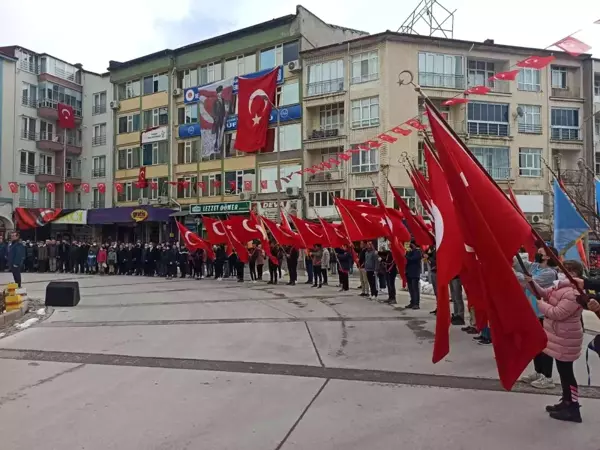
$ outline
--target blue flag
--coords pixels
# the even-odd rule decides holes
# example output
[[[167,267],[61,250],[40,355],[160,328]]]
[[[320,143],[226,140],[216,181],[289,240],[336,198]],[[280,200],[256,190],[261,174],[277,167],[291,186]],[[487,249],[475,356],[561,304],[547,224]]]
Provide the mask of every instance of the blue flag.
[[[568,258],[580,260],[575,251],[568,251],[575,247],[576,242],[584,236],[588,230],[587,224],[560,186],[558,182],[554,180],[553,188],[554,194],[554,244],[560,255],[566,256],[568,252]]]
[[[600,182],[596,177],[594,180],[595,189],[596,209],[597,213],[599,213],[600,215]]]

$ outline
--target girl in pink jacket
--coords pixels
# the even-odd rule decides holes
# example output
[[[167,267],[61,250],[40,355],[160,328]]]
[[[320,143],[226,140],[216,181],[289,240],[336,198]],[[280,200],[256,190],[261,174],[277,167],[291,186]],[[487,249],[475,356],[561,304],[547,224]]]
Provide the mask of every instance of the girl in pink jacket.
[[[578,386],[575,378],[573,364],[581,355],[584,333],[582,322],[582,306],[576,301],[579,293],[575,287],[567,280],[558,281],[556,285],[546,289],[539,287],[536,283],[536,290],[542,295],[542,300],[537,301],[540,314],[544,316],[543,324],[548,340],[547,346],[543,353],[555,359],[560,378],[563,393],[559,404],[545,407],[550,417],[559,420],[581,423],[582,421],[578,399]],[[562,263],[566,270],[575,278],[581,278],[583,274],[583,266],[578,261],[570,260]]]

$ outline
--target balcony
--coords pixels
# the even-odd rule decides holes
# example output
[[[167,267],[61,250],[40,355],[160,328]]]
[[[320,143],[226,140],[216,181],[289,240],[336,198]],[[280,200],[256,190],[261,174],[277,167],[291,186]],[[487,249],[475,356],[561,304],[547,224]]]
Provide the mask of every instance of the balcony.
[[[570,169],[560,171],[560,177],[565,185],[574,186],[582,186],[585,180],[585,172],[582,170]]]
[[[340,142],[346,138],[344,125],[340,124],[337,128],[325,129],[312,129],[304,142],[304,149],[308,151],[326,148],[334,146],[344,145]]]
[[[473,136],[494,137],[510,137],[510,127],[508,123],[483,122],[475,121],[468,121],[467,128],[468,134]]]
[[[18,207],[25,208],[35,208],[39,207],[39,200],[34,198],[19,198],[18,201]]]
[[[343,172],[338,170],[333,171],[321,172],[313,174],[309,174],[305,180],[305,184],[328,183],[332,183],[345,181]]]
[[[80,171],[75,169],[69,168],[67,168],[66,175],[67,181],[68,181],[74,184],[80,184],[82,176]]]
[[[551,92],[551,98],[568,99],[577,99],[581,98],[581,89],[577,86],[572,86],[574,87],[558,88],[552,87]]]
[[[42,99],[38,99],[37,107],[38,109],[38,116],[44,119],[54,121],[58,120],[58,101],[53,99],[44,98]],[[82,113],[81,109],[74,108],[74,112],[75,118],[76,123],[81,123]]]
[[[26,95],[24,92],[21,98],[21,102],[23,106],[27,106],[33,108],[37,108],[37,100],[35,96]]]
[[[309,97],[325,95],[330,95],[344,92],[344,78],[340,78],[336,79],[328,80],[318,82],[310,83],[306,84],[306,92],[305,97]]]
[[[104,168],[98,168],[96,169],[92,169],[92,178],[102,178],[106,176],[106,169]]]
[[[107,141],[107,139],[106,135],[100,135],[98,136],[93,136],[92,139],[92,146],[98,146],[105,145]]]
[[[551,140],[558,141],[581,141],[582,139],[581,134],[581,130],[578,128],[565,127],[561,127],[551,126]]]
[[[35,181],[39,183],[60,183],[63,181],[62,176],[62,169],[44,165],[40,166],[36,166],[34,169],[35,175]]]
[[[92,115],[97,115],[106,113],[107,109],[107,105],[105,104],[101,104],[99,105],[94,105],[92,111]]]
[[[453,131],[459,135],[466,135],[466,130],[465,121],[455,121],[446,119],[446,121]],[[432,136],[431,129],[429,126],[427,126],[426,130],[423,131],[430,137]],[[428,124],[428,120],[426,116],[422,116],[422,120],[421,121],[424,125],[428,125]]]
[[[490,175],[494,180],[509,180],[511,177],[511,169],[508,167],[486,167],[484,166],[485,169]]]
[[[542,134],[542,125],[538,124],[537,124],[518,123],[518,132],[522,134]]]
[[[36,136],[35,132],[30,131],[22,129],[20,135],[21,139],[29,140],[34,141],[36,140]]]
[[[429,88],[454,89],[463,90],[465,89],[465,75],[457,75],[423,72],[419,72],[419,86]]]
[[[63,151],[65,147],[64,134],[58,133],[41,132],[36,135],[36,146],[39,150],[59,152]],[[66,152],[75,155],[80,155],[82,152],[82,142],[78,139],[72,136],[67,136],[66,145]]]

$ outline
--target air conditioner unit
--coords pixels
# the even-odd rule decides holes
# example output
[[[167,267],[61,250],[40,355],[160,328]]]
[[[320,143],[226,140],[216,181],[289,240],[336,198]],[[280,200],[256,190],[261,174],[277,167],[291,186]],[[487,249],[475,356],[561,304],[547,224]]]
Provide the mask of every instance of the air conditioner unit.
[[[285,191],[287,196],[298,196],[299,194],[299,188],[295,186],[293,187],[286,187],[286,189]]]
[[[253,192],[248,191],[246,192],[241,192],[239,195],[239,199],[242,201],[253,200],[256,196],[257,195]]]
[[[178,97],[178,96],[182,95],[183,92],[181,88],[176,88],[174,89],[173,90],[173,95],[174,97]]]
[[[120,102],[118,101],[111,101],[110,104],[110,108],[114,110],[118,110],[120,107]]]
[[[527,218],[531,224],[548,224],[548,220],[541,214],[530,214],[532,215],[527,215]]]
[[[295,61],[290,61],[287,65],[289,71],[292,72],[297,72],[302,70],[302,68],[301,64],[299,60],[293,60]]]
[[[168,197],[166,196],[159,196],[158,199],[158,204],[163,205],[168,204]]]
[[[149,199],[147,198],[139,198],[138,200],[138,204],[141,205],[148,205],[149,203]]]

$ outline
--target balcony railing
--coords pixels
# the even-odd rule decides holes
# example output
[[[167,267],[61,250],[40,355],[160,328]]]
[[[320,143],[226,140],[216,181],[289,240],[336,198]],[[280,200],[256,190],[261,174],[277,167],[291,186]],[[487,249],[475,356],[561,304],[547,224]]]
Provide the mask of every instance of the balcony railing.
[[[28,208],[33,208],[38,207],[39,203],[38,199],[33,198],[19,198],[18,205],[19,203],[19,207]]]
[[[93,136],[92,139],[92,146],[96,146],[105,145],[107,140],[106,135],[101,135],[97,136]]]
[[[35,132],[23,129],[22,129],[20,134],[22,139],[31,140],[35,141],[36,140],[36,136]]]
[[[23,70],[37,74],[39,74],[39,65],[33,60],[28,60],[30,61],[24,60],[20,60],[19,63],[19,68]]]
[[[552,88],[551,96],[559,98],[580,98],[580,94],[581,90],[577,85],[573,87],[561,88]]]
[[[565,185],[573,185],[575,186],[582,185],[585,179],[585,172],[582,170],[568,169],[560,171],[560,177]]]
[[[551,140],[566,141],[578,141],[582,140],[581,137],[581,130],[578,128],[559,127],[551,126]]]
[[[35,173],[35,166],[33,165],[24,164],[20,164],[19,171],[21,174],[34,175]]]
[[[62,168],[58,167],[54,167],[49,165],[39,165],[41,166],[36,166],[34,169],[35,175],[50,175],[61,176],[62,172]]]
[[[465,75],[455,75],[434,73],[424,72],[419,72],[419,84],[424,87],[442,88],[453,89],[465,89]]]
[[[344,136],[344,126],[339,124],[338,128],[326,129],[315,129],[311,132],[307,138],[307,140],[311,140],[330,139],[335,138],[339,136]]]
[[[24,106],[35,108],[37,107],[37,97],[24,94],[23,94],[21,98],[22,104]]]
[[[329,94],[333,94],[344,90],[344,78],[337,78],[339,79],[328,80],[317,82],[307,84],[307,97],[321,95]]]
[[[484,167],[489,174],[491,175],[494,180],[506,180],[510,179],[511,171],[512,170],[508,167]]]
[[[105,177],[106,175],[106,169],[104,168],[99,168],[95,169],[92,169],[92,178],[98,178]]]
[[[54,99],[44,98],[40,99],[38,99],[38,105],[37,103],[38,108],[45,108],[58,109],[58,105],[59,101]],[[80,108],[77,108],[73,107],[75,116],[81,118],[82,116],[82,112]]]
[[[105,104],[95,105],[93,106],[92,115],[95,115],[102,114],[106,113],[107,108],[106,103]]]
[[[43,64],[39,73],[46,73],[57,77],[77,84],[81,84],[81,78],[80,71],[68,72],[64,70],[59,68],[55,68],[52,71],[44,70]]]
[[[35,141],[49,141],[57,143],[64,144],[65,142],[64,138],[64,134],[60,133],[56,133],[43,131],[36,135]],[[75,137],[67,135],[66,144],[69,146],[82,147],[82,141]]]
[[[321,172],[313,174],[309,174],[306,179],[306,183],[317,183],[330,182],[343,181],[343,175],[342,171],[338,171],[334,170],[334,171]]]
[[[468,121],[468,132],[470,135],[481,136],[492,136],[505,137],[509,136],[510,132],[510,128],[508,123],[498,123],[484,122]]]
[[[71,168],[67,168],[66,173],[66,177],[69,178],[81,179],[81,172],[78,170]]]
[[[518,126],[518,132],[524,134],[542,134],[542,125],[538,124],[519,123]]]

